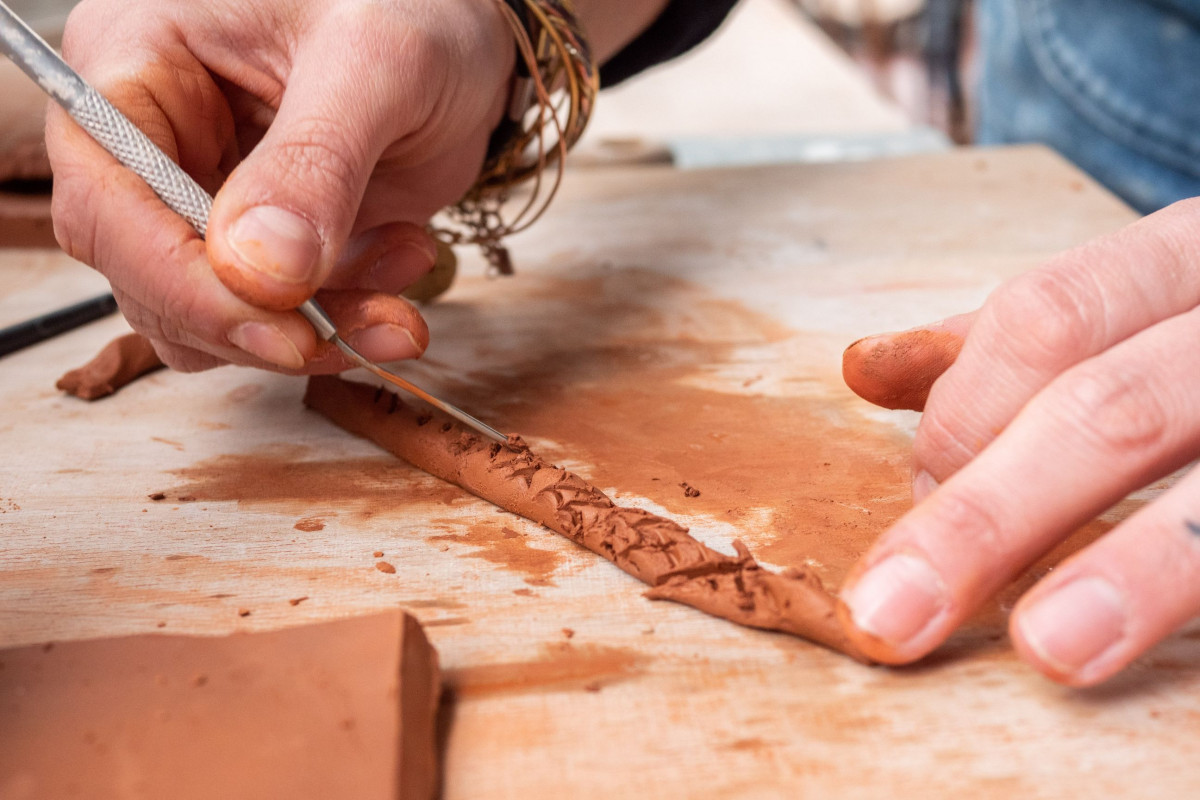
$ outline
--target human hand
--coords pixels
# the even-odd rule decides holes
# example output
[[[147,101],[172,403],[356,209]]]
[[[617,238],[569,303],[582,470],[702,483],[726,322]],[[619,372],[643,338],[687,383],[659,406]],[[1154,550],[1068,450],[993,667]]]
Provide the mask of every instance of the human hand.
[[[849,383],[870,399],[921,405],[920,384],[935,378],[914,443],[913,509],[895,524],[854,567],[842,592],[840,615],[853,641],[872,658],[891,665],[915,661],[933,650],[988,599],[1077,528],[1134,491],[1200,457],[1200,199],[1181,202],[1110,236],[1073,250],[998,289],[976,314],[953,318],[928,333],[875,337],[853,344],[844,361]],[[1078,687],[1103,682],[1200,611],[1200,470],[1193,470],[1168,491],[1058,567],[1021,598],[1010,618],[1010,635],[1020,655],[1052,679]]]
[[[230,362],[297,372],[331,372],[349,367],[335,347],[319,347],[312,329],[293,309],[315,293],[351,344],[377,362],[420,356],[429,334],[417,310],[396,295],[432,267],[437,250],[423,227],[435,212],[459,199],[476,178],[490,137],[503,112],[515,56],[511,33],[493,3],[476,0],[414,0],[365,3],[360,0],[87,0],[69,17],[63,53],[79,72],[215,197],[206,242],[55,106],[47,120],[47,145],[54,172],[55,235],[67,253],[106,274],[126,318],[175,369],[199,370]]]

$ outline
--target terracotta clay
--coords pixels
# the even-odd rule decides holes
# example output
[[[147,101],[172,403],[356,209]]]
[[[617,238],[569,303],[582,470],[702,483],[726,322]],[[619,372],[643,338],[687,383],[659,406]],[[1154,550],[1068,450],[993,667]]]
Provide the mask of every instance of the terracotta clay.
[[[113,340],[90,361],[82,367],[69,371],[56,382],[57,388],[86,400],[95,400],[112,394],[140,377],[164,366],[147,339],[136,333],[131,333]]]
[[[514,436],[507,447],[484,440],[441,415],[413,410],[387,391],[325,375],[310,378],[304,402],[348,431],[369,439],[416,466],[497,505],[539,523],[615,563],[620,568],[651,586],[647,597],[674,600],[750,627],[790,632],[865,661],[844,635],[835,617],[835,599],[808,568],[774,574],[760,567],[740,541],[734,543],[737,555],[729,556],[711,549],[690,536],[687,529],[673,521],[639,509],[616,506],[607,496],[577,475],[545,462]]]
[[[868,337],[851,344],[843,354],[843,377],[848,387],[862,398],[885,408],[922,411],[933,384],[956,360],[964,342],[960,335],[949,331],[919,329],[896,334]]]
[[[440,681],[436,655],[415,619],[397,611],[271,632],[213,638],[152,635],[23,647],[0,653],[0,798],[60,798],[292,798],[335,799],[432,798],[438,789],[435,728]]]

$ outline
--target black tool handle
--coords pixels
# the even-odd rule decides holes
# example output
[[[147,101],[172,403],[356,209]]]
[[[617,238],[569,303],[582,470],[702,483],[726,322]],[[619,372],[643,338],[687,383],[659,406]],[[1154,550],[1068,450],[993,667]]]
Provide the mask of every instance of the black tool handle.
[[[114,313],[117,309],[117,304],[112,294],[105,294],[31,319],[0,330],[0,357],[43,341]]]

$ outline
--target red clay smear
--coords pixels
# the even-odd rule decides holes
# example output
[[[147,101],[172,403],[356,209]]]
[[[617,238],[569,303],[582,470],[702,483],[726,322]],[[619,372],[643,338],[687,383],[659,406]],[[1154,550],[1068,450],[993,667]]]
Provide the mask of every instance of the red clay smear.
[[[472,524],[464,533],[443,534],[427,537],[429,542],[452,542],[471,546],[476,548],[468,553],[470,557],[479,558],[526,576],[530,581],[542,586],[554,586],[550,578],[563,559],[560,551],[534,548],[528,545],[528,537],[508,527],[492,522]],[[544,540],[549,540],[548,546],[556,546],[551,537],[545,535]]]
[[[643,671],[645,657],[632,649],[592,644],[577,646],[566,641],[543,645],[543,657],[529,661],[488,664],[446,670],[443,675],[446,685],[459,697],[466,697],[552,691],[589,691],[627,679]]]

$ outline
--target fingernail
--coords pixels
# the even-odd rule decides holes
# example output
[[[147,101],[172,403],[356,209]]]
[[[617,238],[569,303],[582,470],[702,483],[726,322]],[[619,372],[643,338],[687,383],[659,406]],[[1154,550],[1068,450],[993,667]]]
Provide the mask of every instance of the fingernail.
[[[228,339],[234,346],[265,361],[288,369],[299,369],[304,366],[305,360],[296,346],[280,329],[273,325],[259,322],[247,322],[239,325],[229,332]]]
[[[392,361],[417,358],[422,354],[423,350],[418,344],[413,335],[408,329],[394,324],[379,324],[361,330],[350,335],[352,346],[369,359],[376,361]]]
[[[436,253],[432,248],[426,248],[414,243],[406,243],[382,256],[371,269],[369,278],[374,288],[389,293],[399,293],[430,272],[435,263]]]
[[[920,503],[938,488],[939,484],[928,472],[921,470],[914,477],[912,483],[912,496],[913,506]]]
[[[1017,622],[1018,631],[1026,643],[1046,665],[1065,675],[1077,673],[1120,640],[1124,634],[1127,617],[1122,596],[1107,580],[1095,577],[1078,579],[1055,591],[1021,612]]]
[[[321,250],[321,240],[316,230],[308,221],[291,212],[271,206],[258,206],[246,210],[232,226],[228,234],[228,243],[245,267],[287,283],[306,283],[312,278]]]
[[[946,605],[945,588],[939,576],[923,558],[905,554],[895,554],[886,558],[867,571],[841,598],[850,610],[854,624],[861,630],[893,645],[904,644],[921,632]]]

